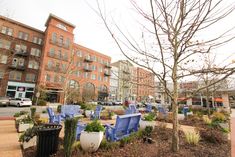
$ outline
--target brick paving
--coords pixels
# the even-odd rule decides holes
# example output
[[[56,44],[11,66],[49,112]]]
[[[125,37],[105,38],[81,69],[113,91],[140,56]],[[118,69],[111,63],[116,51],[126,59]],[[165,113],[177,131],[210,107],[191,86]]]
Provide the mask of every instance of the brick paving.
[[[15,121],[13,120],[0,120],[0,157],[22,157],[22,151],[21,153],[20,143],[18,141],[19,136],[15,128]]]

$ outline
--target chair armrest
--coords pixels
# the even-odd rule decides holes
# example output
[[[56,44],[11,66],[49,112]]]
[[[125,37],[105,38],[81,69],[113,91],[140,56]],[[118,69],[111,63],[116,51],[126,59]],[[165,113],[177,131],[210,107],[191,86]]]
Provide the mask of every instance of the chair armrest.
[[[108,129],[115,129],[114,126],[113,126],[109,124],[105,124],[104,126]]]

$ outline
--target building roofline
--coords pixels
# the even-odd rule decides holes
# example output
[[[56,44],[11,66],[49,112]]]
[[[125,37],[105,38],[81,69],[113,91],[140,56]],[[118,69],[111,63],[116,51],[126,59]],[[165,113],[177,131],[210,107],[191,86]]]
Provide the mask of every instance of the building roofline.
[[[0,19],[2,19],[17,25],[30,29],[34,31],[36,31],[40,33],[44,33],[44,31],[38,29],[30,26],[22,23],[9,18],[4,16],[0,15]]]
[[[45,26],[48,26],[48,24],[51,18],[54,18],[64,23],[65,23],[70,26],[74,28],[77,27],[75,25],[67,21],[66,21],[63,19],[51,13],[50,13],[45,24]]]
[[[78,44],[74,43],[75,46],[85,49],[88,51],[92,51],[98,54],[106,57],[111,59],[111,57],[102,53],[92,49],[86,47]]]

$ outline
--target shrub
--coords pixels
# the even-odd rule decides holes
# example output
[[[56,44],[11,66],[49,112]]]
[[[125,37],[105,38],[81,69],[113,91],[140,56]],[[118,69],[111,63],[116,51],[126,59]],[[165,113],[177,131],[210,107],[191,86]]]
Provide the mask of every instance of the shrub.
[[[45,110],[42,111],[43,115],[44,114],[48,112]]]
[[[19,117],[20,115],[20,113],[18,112],[14,114],[14,117]]]
[[[31,118],[34,119],[35,118],[36,108],[35,107],[31,107],[30,109],[31,113]]]
[[[144,129],[143,133],[143,137],[144,136],[150,137],[151,136],[153,131],[153,127],[152,126],[148,126]]]
[[[19,138],[19,142],[27,142],[32,138],[37,135],[36,134],[37,127],[33,126],[35,127],[29,128],[25,131],[25,132],[21,134]]]
[[[99,149],[110,150],[111,149],[115,149],[119,147],[120,146],[120,142],[110,142],[105,139],[103,139],[99,147]]]
[[[146,115],[145,114],[144,119],[146,121],[151,121],[155,120],[155,114],[154,113],[150,113]]]
[[[78,118],[68,118],[65,120],[65,124],[64,139],[64,145],[65,157],[71,157],[72,151],[72,147],[75,141],[76,130],[77,126]]]
[[[223,122],[227,119],[226,118],[224,114],[219,112],[214,112],[212,116],[212,120],[214,121]]]
[[[185,134],[186,142],[190,144],[197,145],[198,144],[200,140],[200,136],[199,132],[193,131],[194,132],[189,131],[187,132],[185,132]]]
[[[205,124],[210,125],[211,125],[212,121],[207,115],[206,116],[202,116],[204,117],[202,118],[205,123]]]
[[[46,106],[47,104],[48,103],[44,100],[40,99],[38,100],[38,104],[36,105],[41,106]]]
[[[131,142],[131,136],[129,136],[122,138],[120,141],[120,146],[123,147],[127,144]]]
[[[229,128],[221,128],[221,131],[224,133],[229,133],[230,132]]]
[[[105,128],[100,124],[102,123],[98,122],[98,120],[94,120],[94,121],[90,123],[86,126],[85,131],[90,132],[100,132],[100,131],[104,132],[105,130]]]
[[[201,138],[208,142],[213,143],[220,144],[226,142],[227,140],[223,134],[220,130],[212,129],[214,128],[208,128],[210,129],[202,130],[200,132]]]
[[[19,111],[20,115],[25,115],[29,113],[28,111],[20,111],[20,113]]]
[[[57,108],[57,112],[60,113],[61,113],[61,105],[58,105]]]

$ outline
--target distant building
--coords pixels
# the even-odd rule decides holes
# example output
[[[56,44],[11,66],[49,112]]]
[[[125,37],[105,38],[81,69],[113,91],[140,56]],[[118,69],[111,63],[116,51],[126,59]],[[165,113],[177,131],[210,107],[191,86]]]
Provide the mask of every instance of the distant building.
[[[113,101],[120,100],[122,99],[119,96],[119,92],[118,94],[119,90],[119,68],[114,66],[113,65],[111,69],[110,84],[110,91],[109,100]]]
[[[98,99],[102,100],[107,98],[109,94],[110,66],[111,57],[77,44],[73,42],[74,38],[73,30],[76,29],[74,25],[50,13],[45,25],[46,27],[45,31],[42,31],[24,24],[2,16],[0,16],[0,87],[0,96],[8,96],[16,98],[25,97],[32,98],[39,87],[43,86],[43,88],[47,93],[47,100],[50,102],[58,102],[63,103],[65,92],[65,86],[71,89],[76,89],[83,100],[89,96],[90,101]]]

